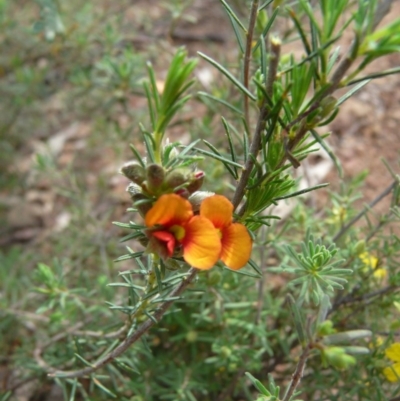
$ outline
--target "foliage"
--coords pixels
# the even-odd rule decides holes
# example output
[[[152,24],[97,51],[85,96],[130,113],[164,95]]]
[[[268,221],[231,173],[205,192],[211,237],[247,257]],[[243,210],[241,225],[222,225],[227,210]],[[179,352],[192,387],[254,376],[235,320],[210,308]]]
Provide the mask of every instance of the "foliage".
[[[397,73],[399,68],[368,73],[371,62],[399,51],[398,20],[381,25],[387,1],[283,1],[249,2],[249,10],[236,2],[220,1],[233,30],[238,58],[230,62],[198,52],[198,58],[190,58],[186,49],[151,43],[141,53],[130,49],[124,19],[129,1],[118,5],[72,2],[68,6],[54,0],[33,1],[19,17],[14,1],[0,1],[0,23],[4,32],[0,62],[0,90],[6,102],[1,106],[0,146],[6,189],[18,195],[34,179],[45,181],[69,219],[68,227],[19,247],[9,241],[0,254],[0,353],[5,372],[0,400],[13,400],[26,383],[34,382],[31,399],[38,399],[46,383],[61,392],[64,400],[245,400],[261,401],[397,399],[397,348],[400,239],[392,225],[399,222],[399,177],[388,167],[394,182],[360,211],[359,194],[366,176],[341,180],[340,189],[331,192],[324,210],[318,211],[301,196],[327,185],[300,189],[294,171],[320,147],[329,154],[342,176],[341,165],[327,144],[327,125],[336,118],[345,101],[373,79]],[[33,150],[30,142],[53,130],[49,103],[61,102],[59,119],[89,121],[95,127],[82,152],[62,165],[56,153]],[[122,165],[121,172],[129,181],[125,204],[116,201],[106,183],[111,177],[98,169],[96,161],[110,158]],[[189,2],[175,2],[162,6],[170,21],[169,34],[172,38],[179,20],[190,20]],[[193,76],[202,61],[213,67],[220,78],[202,92]],[[19,172],[18,148],[35,153],[35,167]],[[272,207],[290,200],[296,201],[290,216],[281,220]],[[390,209],[382,214],[372,211],[376,203],[391,194]],[[354,33],[347,54],[338,45],[345,33]],[[206,110],[188,124],[183,118],[192,108]],[[285,45],[294,41],[302,50],[301,58],[290,52]],[[190,141],[184,141],[175,127],[190,131]],[[142,20],[147,35],[155,32],[151,21]],[[212,266],[202,263],[212,250]],[[127,245],[123,256],[119,240]],[[111,220],[123,220],[110,227]],[[120,212],[128,205],[127,215]]]

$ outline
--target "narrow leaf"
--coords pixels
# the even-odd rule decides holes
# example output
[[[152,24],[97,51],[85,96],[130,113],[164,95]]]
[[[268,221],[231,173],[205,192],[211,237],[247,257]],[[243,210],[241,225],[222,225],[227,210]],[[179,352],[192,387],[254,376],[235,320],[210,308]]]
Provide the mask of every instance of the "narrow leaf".
[[[287,294],[286,298],[289,304],[292,316],[300,343],[303,347],[305,345],[306,339],[305,332],[301,315],[297,305],[292,295],[291,294]]]
[[[247,30],[243,24],[231,8],[225,1],[226,0],[220,0],[220,1],[228,14],[234,19],[245,34],[247,34]]]
[[[207,61],[211,64],[227,77],[235,86],[250,98],[253,100],[256,100],[256,96],[249,91],[242,83],[233,76],[230,72],[217,62],[203,53],[198,51],[198,55]]]

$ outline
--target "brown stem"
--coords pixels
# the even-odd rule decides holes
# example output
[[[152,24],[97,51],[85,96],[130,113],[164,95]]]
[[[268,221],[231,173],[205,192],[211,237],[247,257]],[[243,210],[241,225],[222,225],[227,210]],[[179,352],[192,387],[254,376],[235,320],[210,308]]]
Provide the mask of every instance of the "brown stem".
[[[351,293],[334,304],[332,308],[328,313],[330,314],[335,310],[336,310],[342,305],[346,305],[359,302],[363,302],[368,300],[372,298],[379,297],[386,294],[399,290],[399,287],[391,285],[381,289],[358,297],[354,297],[354,292]]]
[[[383,191],[372,201],[358,214],[348,223],[342,227],[338,233],[333,237],[333,242],[335,242],[352,226],[371,209],[385,197],[392,192],[392,191],[398,183],[397,181],[394,181]]]
[[[268,115],[268,110],[264,101],[261,107],[254,135],[250,147],[250,153],[241,176],[234,195],[232,201],[235,210],[237,208],[243,198],[245,191],[252,169],[254,165],[254,161],[257,157],[261,147],[261,138],[263,130],[264,130]],[[268,75],[266,82],[266,90],[269,96],[272,97],[273,84],[276,78],[276,75],[279,63],[281,42],[275,38],[271,40],[271,56],[269,64]]]
[[[258,10],[258,0],[253,0],[252,3],[250,14],[249,24],[247,32],[246,45],[244,58],[244,62],[243,83],[247,90],[249,87],[249,75],[252,49],[254,28],[255,27]],[[245,93],[244,98],[244,114],[246,123],[249,127],[249,98]]]
[[[288,388],[282,401],[289,401],[299,384],[303,376],[304,371],[305,367],[311,348],[310,344],[308,344],[304,349],[297,364],[295,371],[292,376],[292,378]]]
[[[256,128],[252,142],[250,148],[250,155],[249,155],[241,176],[232,199],[232,204],[234,205],[234,209],[236,209],[240,203],[244,195],[245,189],[247,185],[255,160],[259,152],[261,144],[261,136],[265,126],[268,114],[268,110],[264,104],[261,108]]]
[[[155,311],[151,320],[150,318],[143,323],[131,334],[124,339],[116,348],[99,360],[90,366],[76,371],[59,371],[55,370],[47,375],[50,377],[76,378],[88,375],[111,362],[116,358],[123,353],[133,344],[138,340],[157,322],[162,318],[174,301],[170,300],[163,303],[159,309]],[[193,280],[197,273],[197,269],[191,268],[188,275],[168,296],[172,298],[180,295]]]

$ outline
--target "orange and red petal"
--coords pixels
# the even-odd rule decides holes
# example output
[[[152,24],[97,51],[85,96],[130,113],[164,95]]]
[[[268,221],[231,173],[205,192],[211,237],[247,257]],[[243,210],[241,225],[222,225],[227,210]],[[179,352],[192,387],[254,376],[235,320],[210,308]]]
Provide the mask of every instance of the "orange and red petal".
[[[222,230],[222,250],[220,258],[228,267],[234,270],[237,270],[245,266],[250,258],[252,249],[252,240],[245,226],[239,223],[234,223]]]
[[[216,228],[222,228],[227,226],[231,224],[232,220],[233,206],[231,202],[225,197],[220,195],[213,195],[203,200],[200,207],[200,215],[212,221],[212,222]]]
[[[209,220],[201,216],[194,216],[185,226],[186,233],[185,238],[181,241],[183,248],[183,257],[187,263],[199,269],[209,269],[213,267],[218,260],[221,252],[221,244],[219,232]]]
[[[177,224],[181,224],[189,220],[193,215],[192,207],[189,201],[175,194],[167,194],[161,196],[154,204],[152,208],[147,213],[145,217],[145,223],[148,228],[158,224],[161,225],[169,226]]]
[[[152,233],[153,236],[162,242],[164,242],[166,246],[168,255],[170,258],[173,254],[176,242],[175,236],[171,233],[167,231],[156,231]]]

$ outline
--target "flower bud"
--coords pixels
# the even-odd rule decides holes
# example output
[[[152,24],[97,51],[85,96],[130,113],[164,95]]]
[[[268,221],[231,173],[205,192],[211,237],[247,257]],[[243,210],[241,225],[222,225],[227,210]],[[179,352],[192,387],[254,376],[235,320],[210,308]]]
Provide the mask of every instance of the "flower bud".
[[[151,200],[145,195],[142,193],[141,188],[138,184],[130,183],[127,188],[126,190],[130,195],[133,202],[134,207],[136,207],[141,216],[144,217],[148,211],[149,211],[152,206]]]
[[[212,192],[202,191],[197,191],[190,196],[188,200],[192,205],[193,210],[194,212],[198,212],[200,210],[200,206],[203,200],[211,196],[215,195],[216,194]]]
[[[193,177],[186,189],[188,190],[188,192],[192,194],[200,189],[204,181],[204,179],[205,175],[203,171],[198,171],[193,174]]]
[[[328,364],[339,370],[347,369],[351,366],[356,364],[356,359],[352,356],[347,354],[343,348],[339,347],[331,347],[323,349],[323,357]]]
[[[120,172],[133,182],[136,184],[141,185],[145,179],[145,169],[138,163],[133,161],[125,164],[124,164],[120,170]]]
[[[196,342],[198,337],[198,333],[197,332],[192,330],[193,331],[189,331],[186,335],[186,341],[190,343],[192,343]]]
[[[222,346],[220,349],[220,353],[223,358],[229,358],[231,355],[232,354],[232,350],[228,347],[226,346]]]
[[[353,250],[354,248],[354,253],[355,255],[359,255],[363,254],[366,250],[366,245],[365,240],[360,240],[354,245]]]
[[[336,344],[347,343],[354,340],[359,339],[363,339],[372,336],[372,332],[369,330],[363,330],[359,329],[361,330],[351,330],[334,334],[330,334],[330,335],[324,337],[323,342],[326,344]]]
[[[321,109],[320,114],[320,118],[325,118],[329,116],[335,109],[337,104],[337,99],[333,96],[328,96],[322,100],[320,104]]]
[[[190,193],[186,190],[188,189],[182,188],[175,191],[175,195],[176,194],[186,199],[188,199],[190,195]]]
[[[144,197],[144,195],[142,194],[140,186],[136,184],[132,183],[130,183],[126,189],[126,190],[131,196],[133,200],[136,196],[140,195]]]
[[[181,186],[187,182],[189,178],[189,175],[187,170],[183,169],[177,169],[168,173],[165,178],[165,186],[170,189],[174,190],[176,188]]]
[[[163,167],[157,164],[149,164],[147,167],[146,171],[147,185],[147,189],[151,192],[157,192],[163,184],[165,176],[165,171]]]
[[[326,320],[320,324],[317,330],[318,330],[318,335],[320,336],[324,336],[335,333],[335,329],[333,327],[333,322],[329,320]]]

